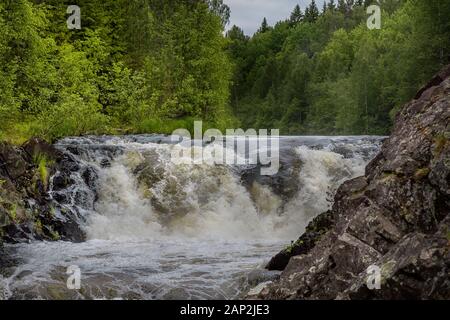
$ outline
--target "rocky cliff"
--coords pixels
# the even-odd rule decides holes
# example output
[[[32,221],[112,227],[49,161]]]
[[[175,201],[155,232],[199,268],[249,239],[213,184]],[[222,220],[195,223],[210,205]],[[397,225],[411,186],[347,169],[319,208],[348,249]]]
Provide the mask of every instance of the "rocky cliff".
[[[283,270],[279,280],[259,286],[248,298],[265,299],[450,299],[450,141],[450,65],[421,89],[413,101],[407,104],[397,116],[391,137],[385,142],[379,155],[367,166],[365,176],[347,182],[338,190],[332,210],[319,216],[309,225],[305,234],[295,243],[272,259],[267,268],[273,270]],[[381,289],[369,290],[367,283],[369,279],[368,267],[380,268]]]

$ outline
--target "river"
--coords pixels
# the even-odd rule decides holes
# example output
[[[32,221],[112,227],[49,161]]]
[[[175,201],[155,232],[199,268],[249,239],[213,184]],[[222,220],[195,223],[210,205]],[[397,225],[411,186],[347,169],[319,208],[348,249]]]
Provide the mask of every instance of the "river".
[[[78,165],[70,174],[70,186],[61,188],[57,182],[60,178],[57,172],[50,180],[50,197],[54,200],[55,214],[63,219],[70,215],[84,235],[84,242],[33,242],[6,246],[7,251],[14,261],[0,278],[7,298],[17,299],[237,299],[254,285],[276,275],[262,271],[269,258],[292,241],[297,239],[311,219],[329,209],[338,186],[346,180],[363,174],[365,165],[377,154],[383,137],[279,137],[280,170],[275,176],[260,176],[258,165],[197,165],[175,164],[170,159],[173,146],[168,137],[156,135],[119,136],[67,138],[57,142],[56,147],[74,159]],[[68,290],[66,283],[69,276],[66,272],[69,266],[76,266],[81,271],[81,290]],[[237,154],[245,159],[249,154]]]

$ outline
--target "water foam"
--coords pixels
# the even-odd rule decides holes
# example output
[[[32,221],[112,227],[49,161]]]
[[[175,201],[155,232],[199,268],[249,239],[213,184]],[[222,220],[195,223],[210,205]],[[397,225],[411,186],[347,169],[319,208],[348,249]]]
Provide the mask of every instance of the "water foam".
[[[300,187],[296,195],[284,204],[269,186],[263,186],[255,182],[249,191],[242,183],[234,168],[224,165],[212,165],[205,163],[197,165],[175,164],[169,160],[173,145],[150,144],[125,144],[127,151],[113,161],[111,166],[99,170],[99,178],[97,191],[99,198],[87,222],[85,229],[89,239],[117,240],[138,239],[154,239],[163,236],[234,239],[294,239],[310,220],[320,213],[329,209],[333,195],[339,185],[345,180],[362,174],[366,161],[361,157],[356,155],[350,158],[333,152],[328,148],[317,150],[304,146],[296,147],[296,154],[302,165],[296,178]]]

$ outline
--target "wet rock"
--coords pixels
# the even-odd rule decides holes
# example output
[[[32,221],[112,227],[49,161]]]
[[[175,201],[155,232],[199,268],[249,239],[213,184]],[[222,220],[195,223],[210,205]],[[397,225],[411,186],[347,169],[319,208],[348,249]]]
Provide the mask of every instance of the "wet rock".
[[[299,241],[273,258],[268,267],[272,269],[284,269],[280,278],[248,298],[263,299],[450,299],[450,240],[449,236],[450,208],[450,144],[449,140],[450,112],[450,67],[449,65],[417,94],[416,99],[407,104],[397,116],[391,137],[384,142],[380,154],[367,165],[365,176],[345,183],[337,192],[332,210],[319,216],[309,226]],[[367,283],[368,276],[367,271],[370,266],[378,266],[381,271],[381,290],[369,290]],[[317,228],[321,219],[327,222],[322,228]]]
[[[59,167],[64,169],[64,171],[69,173],[72,172],[76,172],[80,170],[80,165],[73,155],[72,155],[68,153],[64,153],[59,161]]]
[[[261,283],[271,281],[277,280],[280,276],[280,272],[276,271],[270,271],[262,269],[256,269],[249,273],[247,277],[247,281],[250,286],[255,286]]]
[[[53,189],[54,191],[58,191],[66,188],[74,182],[67,174],[59,174],[61,175],[56,175],[53,179]]]
[[[108,159],[105,158],[101,160],[100,165],[103,168],[107,168],[111,167],[111,161]]]
[[[87,186],[91,189],[95,189],[95,185],[98,178],[98,175],[94,168],[90,167],[86,167],[82,174],[82,177]]]
[[[266,267],[266,269],[271,270],[276,270],[281,271],[285,269],[289,262],[292,257],[308,253],[315,245],[318,240],[332,227],[333,223],[333,218],[330,211],[319,216],[312,221],[308,226],[305,233],[303,234],[297,242],[293,243],[288,247],[282,251],[272,258]]]
[[[295,151],[296,150],[289,148],[291,149],[283,149],[280,155],[280,168],[276,174],[267,176],[261,175],[261,165],[257,165],[242,169],[240,173],[242,183],[250,191],[255,182],[263,186],[267,186],[276,195],[281,198],[286,202],[294,197],[298,192],[301,186],[298,183],[298,178],[302,165],[301,161]]]
[[[33,225],[29,223],[21,224],[12,223],[3,228],[4,235],[3,240],[10,243],[20,243],[27,242],[34,239],[32,232]]]

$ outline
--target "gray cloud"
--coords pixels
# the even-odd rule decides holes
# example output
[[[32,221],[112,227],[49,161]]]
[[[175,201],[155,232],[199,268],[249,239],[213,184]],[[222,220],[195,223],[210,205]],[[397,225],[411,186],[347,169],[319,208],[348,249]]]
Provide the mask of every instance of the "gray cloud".
[[[270,25],[274,25],[278,21],[288,18],[296,4],[300,5],[303,11],[310,4],[311,0],[224,0],[225,3],[231,7],[231,21],[229,27],[236,25],[242,28],[247,35],[252,35],[259,28],[264,17],[266,17]],[[323,0],[315,0],[320,10],[322,10]]]

